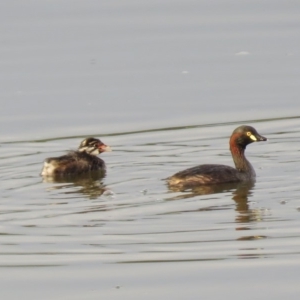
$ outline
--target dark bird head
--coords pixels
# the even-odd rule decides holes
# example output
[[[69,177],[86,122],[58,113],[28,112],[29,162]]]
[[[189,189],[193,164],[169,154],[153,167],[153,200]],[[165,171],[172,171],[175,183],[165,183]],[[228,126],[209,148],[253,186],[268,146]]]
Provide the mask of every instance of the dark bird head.
[[[258,133],[255,128],[252,127],[247,125],[242,125],[235,129],[232,134],[230,140],[230,145],[232,146],[236,146],[241,147],[245,149],[247,145],[253,142],[267,141],[266,140],[268,139]]]

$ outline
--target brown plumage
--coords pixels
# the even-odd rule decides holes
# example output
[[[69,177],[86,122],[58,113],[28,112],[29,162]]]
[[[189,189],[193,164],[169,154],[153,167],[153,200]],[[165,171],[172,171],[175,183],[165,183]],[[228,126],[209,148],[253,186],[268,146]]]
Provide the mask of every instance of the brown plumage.
[[[193,167],[177,173],[167,179],[167,182],[171,187],[174,186],[182,188],[189,188],[201,185],[217,184],[235,182],[254,180],[256,175],[252,166],[245,156],[245,150],[247,145],[253,142],[266,141],[267,139],[259,134],[257,132],[253,127],[244,125],[235,129],[232,134],[229,142],[232,155],[236,168],[224,165],[212,164],[206,164]]]
[[[111,151],[110,147],[101,142],[99,139],[93,138],[88,138],[82,141],[77,151],[70,151],[65,155],[58,157],[48,158],[45,160],[43,168],[41,174],[43,176],[52,176],[50,177],[73,175],[79,175],[90,172],[94,171],[98,171],[105,172],[106,168],[104,161],[96,156],[101,153],[107,151]]]

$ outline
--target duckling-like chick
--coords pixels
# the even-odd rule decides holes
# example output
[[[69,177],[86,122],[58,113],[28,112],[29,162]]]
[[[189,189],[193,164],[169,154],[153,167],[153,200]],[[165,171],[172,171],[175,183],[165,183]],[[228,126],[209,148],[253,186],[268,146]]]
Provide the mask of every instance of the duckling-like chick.
[[[43,168],[41,174],[43,176],[50,176],[55,177],[57,176],[78,175],[94,171],[98,171],[105,172],[106,170],[105,162],[101,159],[96,156],[103,152],[111,151],[111,148],[103,143],[98,139],[91,137],[85,139],[81,142],[79,147],[77,151],[70,151],[65,155],[58,157],[52,157],[45,160]]]
[[[172,187],[189,188],[203,185],[228,183],[250,181],[254,181],[256,176],[254,169],[251,164],[246,158],[244,153],[247,145],[253,142],[267,141],[267,139],[259,134],[256,129],[250,126],[244,125],[235,129],[231,135],[229,143],[231,152],[235,166],[235,168],[226,165],[210,164],[206,164],[193,167],[177,173],[167,179],[167,183]]]

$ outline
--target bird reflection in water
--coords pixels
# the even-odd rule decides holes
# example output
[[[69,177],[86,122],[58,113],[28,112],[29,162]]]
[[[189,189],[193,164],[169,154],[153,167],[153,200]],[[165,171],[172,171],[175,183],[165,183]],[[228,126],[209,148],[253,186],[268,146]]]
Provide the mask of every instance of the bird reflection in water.
[[[90,199],[95,199],[101,196],[106,190],[105,185],[104,186],[102,180],[105,176],[105,172],[92,172],[88,174],[74,176],[74,175],[70,176],[56,177],[44,177],[42,182],[51,183],[59,183],[62,185],[54,185],[50,188],[53,190],[63,189],[65,194],[81,194]]]
[[[184,193],[167,199],[170,200],[174,200],[185,199],[203,195],[206,195],[222,193],[232,193],[232,200],[234,200],[236,205],[235,209],[237,213],[238,213],[236,217],[235,222],[241,224],[260,221],[262,218],[262,213],[260,209],[250,209],[248,200],[253,194],[253,190],[255,185],[255,181],[247,181],[249,182],[232,183],[228,183],[212,185],[202,185],[188,189],[183,189],[176,187],[172,186],[168,186],[171,192],[182,192]],[[200,210],[212,210],[227,209],[228,207],[213,206],[214,207],[207,207]],[[246,230],[245,226],[236,228],[236,230]]]

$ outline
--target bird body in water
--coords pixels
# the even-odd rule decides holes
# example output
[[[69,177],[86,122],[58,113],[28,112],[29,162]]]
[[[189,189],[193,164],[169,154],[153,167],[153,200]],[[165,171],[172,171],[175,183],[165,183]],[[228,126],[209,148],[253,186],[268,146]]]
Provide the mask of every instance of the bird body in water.
[[[239,182],[255,180],[256,174],[250,162],[245,158],[245,150],[247,145],[253,142],[265,141],[268,139],[257,133],[256,129],[250,126],[244,125],[235,129],[231,135],[229,143],[231,152],[235,166],[235,168],[229,166],[216,164],[205,164],[193,167],[177,173],[167,179],[167,183],[172,187],[189,188],[201,185],[219,184],[226,183]]]
[[[105,162],[101,159],[96,156],[102,152],[111,151],[111,148],[103,143],[98,139],[90,137],[92,138],[87,138],[82,141],[77,151],[70,151],[65,155],[58,157],[54,157],[48,158],[44,161],[44,165],[41,174],[43,176],[59,177],[63,176],[72,175],[82,175],[82,174],[94,171],[100,171],[105,172],[106,170]]]

